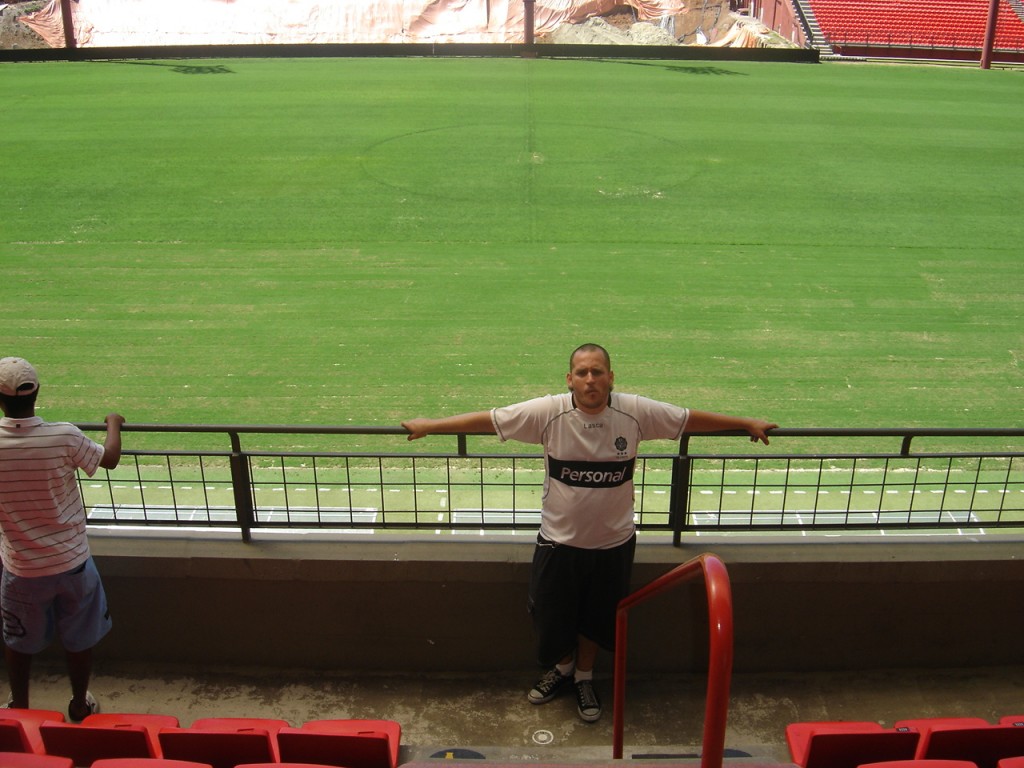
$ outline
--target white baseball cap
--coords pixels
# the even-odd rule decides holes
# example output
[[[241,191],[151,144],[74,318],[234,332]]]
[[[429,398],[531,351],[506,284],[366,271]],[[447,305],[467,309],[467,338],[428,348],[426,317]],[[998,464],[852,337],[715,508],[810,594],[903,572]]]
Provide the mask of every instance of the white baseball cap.
[[[33,366],[27,361],[18,357],[5,357],[0,360],[0,393],[6,396],[26,396],[35,393],[39,386],[38,375]]]

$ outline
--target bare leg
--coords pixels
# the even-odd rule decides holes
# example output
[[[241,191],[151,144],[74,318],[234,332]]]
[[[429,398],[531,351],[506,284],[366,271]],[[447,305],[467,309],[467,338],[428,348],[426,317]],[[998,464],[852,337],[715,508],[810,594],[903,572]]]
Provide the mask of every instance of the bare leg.
[[[90,713],[86,698],[92,670],[92,648],[77,652],[66,652],[67,665],[72,691],[72,698],[69,708],[69,713],[75,719],[81,719]]]
[[[5,647],[5,657],[12,698],[11,706],[15,708],[29,708],[29,698],[30,678],[33,656],[29,654],[24,654]]]
[[[578,644],[576,660],[576,669],[583,672],[591,672],[594,667],[599,650],[599,646],[593,641],[581,635],[578,638]]]

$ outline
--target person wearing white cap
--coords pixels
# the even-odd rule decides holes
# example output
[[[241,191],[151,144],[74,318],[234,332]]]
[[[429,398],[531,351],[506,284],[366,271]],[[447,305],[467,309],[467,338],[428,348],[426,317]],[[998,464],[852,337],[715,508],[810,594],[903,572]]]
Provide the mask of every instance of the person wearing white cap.
[[[0,406],[4,415],[0,422],[0,551],[4,571],[0,583],[6,663],[11,691],[7,708],[28,708],[30,675],[33,656],[50,644],[58,632],[66,655],[72,692],[67,714],[74,723],[99,710],[98,705],[88,688],[92,673],[92,649],[110,630],[111,620],[101,579],[91,557],[86,531],[86,514],[76,475],[79,468],[91,477],[99,467],[114,469],[120,461],[122,416],[113,412],[106,417],[107,433],[103,446],[86,437],[76,426],[65,422],[47,422],[34,414],[40,386],[35,368],[21,357],[0,358]]]

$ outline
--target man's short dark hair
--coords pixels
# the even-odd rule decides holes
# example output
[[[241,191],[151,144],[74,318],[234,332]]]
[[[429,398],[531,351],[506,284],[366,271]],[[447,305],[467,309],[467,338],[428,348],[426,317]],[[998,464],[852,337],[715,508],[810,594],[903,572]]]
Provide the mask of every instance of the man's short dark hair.
[[[575,349],[570,356],[569,366],[569,370],[572,371],[573,365],[573,361],[577,353],[584,352],[599,352],[604,356],[606,364],[609,370],[611,370],[610,356],[608,352],[603,346],[593,343],[585,343]]]

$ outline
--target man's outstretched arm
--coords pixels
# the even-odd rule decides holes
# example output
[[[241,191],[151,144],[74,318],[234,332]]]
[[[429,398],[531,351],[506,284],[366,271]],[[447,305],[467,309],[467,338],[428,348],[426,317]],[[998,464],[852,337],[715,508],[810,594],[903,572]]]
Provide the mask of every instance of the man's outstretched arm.
[[[426,418],[415,418],[401,422],[401,426],[409,431],[408,441],[415,440],[431,434],[446,433],[496,433],[491,417],[490,411],[480,411],[436,419]]]
[[[748,433],[752,442],[762,442],[767,445],[769,441],[767,434],[771,429],[778,428],[777,424],[760,419],[741,417],[703,411],[691,410],[685,431],[689,433],[699,432],[744,431]]]

